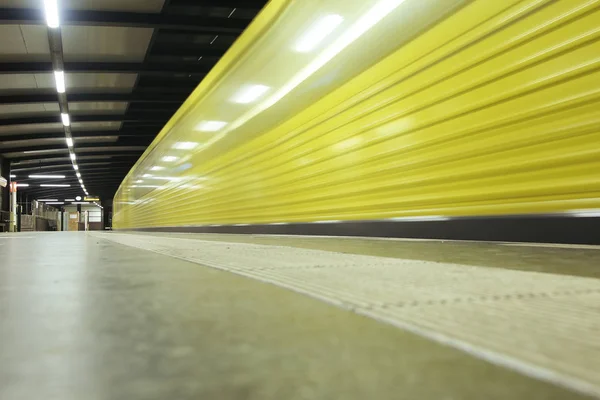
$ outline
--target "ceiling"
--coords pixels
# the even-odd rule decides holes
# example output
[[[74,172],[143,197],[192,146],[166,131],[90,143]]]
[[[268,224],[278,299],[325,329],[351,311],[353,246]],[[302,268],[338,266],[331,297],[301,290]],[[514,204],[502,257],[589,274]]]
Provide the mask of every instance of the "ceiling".
[[[18,191],[31,199],[50,198],[62,199],[84,194],[73,166],[78,166],[82,181],[90,195],[99,196],[104,200],[110,200],[126,174],[169,119],[265,4],[267,0],[59,0],[60,28],[47,28],[42,0],[0,0],[0,155],[11,161],[11,173],[21,186]],[[64,70],[66,92],[58,95],[53,70]],[[35,175],[65,175],[65,179],[33,179],[28,176]],[[71,124],[66,128],[61,121],[61,111],[69,113]],[[73,148],[69,148],[65,138],[70,135],[73,139]],[[67,187],[41,187],[49,184],[71,185]],[[75,153],[76,161],[72,162],[70,153]]]

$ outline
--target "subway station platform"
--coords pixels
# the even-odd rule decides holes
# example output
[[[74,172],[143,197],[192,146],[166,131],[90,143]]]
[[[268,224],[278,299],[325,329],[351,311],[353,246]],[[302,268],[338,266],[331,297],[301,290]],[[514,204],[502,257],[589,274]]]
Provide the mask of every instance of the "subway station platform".
[[[571,399],[592,398],[600,396],[600,247],[380,239],[129,233],[51,233],[0,234],[0,400],[58,399],[279,399]]]

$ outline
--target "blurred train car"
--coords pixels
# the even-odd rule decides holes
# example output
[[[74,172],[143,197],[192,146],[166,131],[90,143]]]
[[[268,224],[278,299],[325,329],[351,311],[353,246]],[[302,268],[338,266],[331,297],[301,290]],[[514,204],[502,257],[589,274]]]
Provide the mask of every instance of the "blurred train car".
[[[128,174],[115,197],[113,222],[116,229],[153,229],[214,232],[364,235],[496,240],[554,241],[584,243],[597,242],[600,202],[600,2],[587,0],[362,0],[272,0],[183,105]]]

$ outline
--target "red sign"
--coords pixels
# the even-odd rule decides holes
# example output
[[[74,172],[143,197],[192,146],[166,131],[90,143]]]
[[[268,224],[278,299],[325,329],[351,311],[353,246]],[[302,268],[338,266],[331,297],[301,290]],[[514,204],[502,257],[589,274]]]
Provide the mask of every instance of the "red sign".
[[[17,182],[11,182],[10,185],[10,192],[12,193],[16,193],[17,191]]]

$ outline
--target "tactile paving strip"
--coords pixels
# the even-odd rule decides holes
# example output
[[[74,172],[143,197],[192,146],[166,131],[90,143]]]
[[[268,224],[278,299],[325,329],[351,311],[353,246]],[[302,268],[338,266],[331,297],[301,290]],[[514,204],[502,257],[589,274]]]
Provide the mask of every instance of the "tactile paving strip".
[[[600,396],[600,279],[587,278],[503,269],[357,255],[288,247],[207,241],[144,235],[110,233],[94,235],[122,244],[152,251],[235,273],[295,290],[461,349],[473,355],[517,370],[528,375],[553,382],[587,394]]]

